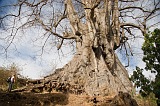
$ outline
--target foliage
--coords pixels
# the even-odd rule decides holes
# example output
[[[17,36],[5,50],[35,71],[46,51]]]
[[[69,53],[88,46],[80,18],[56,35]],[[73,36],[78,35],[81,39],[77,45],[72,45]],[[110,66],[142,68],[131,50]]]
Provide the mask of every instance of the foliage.
[[[152,82],[153,86],[153,91],[155,95],[158,99],[159,102],[160,100],[160,29],[155,29],[153,32],[145,35],[145,41],[142,47],[143,52],[144,50],[144,55],[143,60],[146,64],[146,65],[145,69],[147,70],[151,70],[151,72],[156,73],[157,73],[155,80],[155,81]],[[159,103],[160,105],[160,102]]]
[[[146,65],[145,69],[148,70],[152,70],[150,71],[155,73],[156,71],[159,75],[160,73],[160,63],[159,65],[160,61],[160,51],[159,53],[160,49],[160,29],[156,29],[151,33],[146,34],[144,38],[145,42],[143,44],[142,49],[144,53],[143,61],[147,64]]]
[[[0,67],[0,88],[2,91],[6,91],[8,87],[8,85],[7,81],[6,81],[8,77],[14,74],[16,75],[16,81],[13,87],[13,89],[23,86],[27,83],[25,83],[27,79],[28,78],[20,77],[18,73],[19,73],[20,70],[17,65],[16,67],[16,64],[12,63],[14,64],[9,65],[11,66],[5,67]]]
[[[140,87],[141,87],[140,94],[144,97],[148,95],[149,95],[152,90],[151,86],[149,85],[151,85],[151,81],[144,76],[142,72],[143,72],[143,69],[141,69],[138,67],[136,67],[136,71],[133,72],[133,74],[130,79],[136,86],[137,88]]]
[[[154,93],[150,93],[147,97],[142,97],[141,95],[137,95],[134,97],[136,100],[139,106],[157,106],[157,102],[156,104],[157,98],[155,98],[155,94]]]
[[[6,90],[7,84],[6,79],[7,79],[9,75],[9,71],[2,67],[0,67],[0,89],[4,90],[5,88]]]
[[[160,104],[160,51],[159,53],[160,49],[160,29],[156,29],[152,32],[150,32],[144,36],[145,43],[144,41],[142,48],[142,49],[144,53],[143,61],[146,63],[145,69],[148,70],[149,70],[153,73],[156,73],[155,80],[153,81],[148,80],[142,73],[143,71],[143,69],[141,69],[138,67],[136,67],[136,71],[133,72],[133,74],[130,79],[134,82],[137,87],[140,87],[140,94],[141,92],[142,96],[146,96],[149,95],[150,92],[153,92],[158,99],[157,102],[157,104]]]

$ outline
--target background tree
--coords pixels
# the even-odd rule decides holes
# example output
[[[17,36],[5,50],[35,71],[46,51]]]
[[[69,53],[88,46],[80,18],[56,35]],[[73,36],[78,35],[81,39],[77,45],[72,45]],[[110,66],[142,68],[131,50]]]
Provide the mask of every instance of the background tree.
[[[7,12],[7,14],[4,13],[1,17],[1,26],[4,26],[4,30],[10,32],[10,35],[6,37],[2,37],[2,40],[6,39],[8,43],[6,46],[2,46],[2,51],[7,54],[7,51],[12,43],[14,46],[14,42],[16,39],[18,34],[21,31],[25,32],[25,29],[30,28],[38,28],[43,31],[43,35],[39,37],[43,39],[43,44],[41,50],[43,54],[45,48],[48,42],[55,42],[53,43],[59,51],[63,45],[71,39],[71,43],[67,46],[76,45],[76,52],[72,60],[62,68],[56,71],[52,77],[45,79],[51,81],[54,79],[58,79],[61,83],[66,81],[72,85],[77,84],[89,95],[114,95],[118,93],[118,91],[130,92],[132,88],[132,84],[129,80],[127,71],[121,63],[115,53],[115,49],[116,50],[121,47],[124,47],[126,55],[128,56],[133,53],[130,53],[130,45],[127,49],[127,40],[131,39],[136,37],[135,30],[139,30],[143,35],[146,33],[146,29],[160,22],[155,22],[150,26],[148,26],[147,22],[152,19],[158,16],[157,12],[160,8],[159,7],[160,2],[155,0],[150,0],[146,1],[142,0],[137,1],[133,0],[43,0],[39,1],[33,0],[18,0],[14,6],[9,5],[12,9],[16,8],[16,13]]]
[[[160,104],[160,89],[159,91],[160,87],[160,51],[159,53],[160,49],[160,29],[156,29],[151,33],[149,33],[145,35],[145,41],[143,45],[142,50],[144,51],[144,55],[143,60],[146,64],[146,65],[145,69],[148,70],[149,70],[153,73],[156,73],[155,79],[156,80],[152,82],[153,84],[153,92],[158,99],[158,104]]]
[[[151,84],[151,80],[150,80],[147,78],[145,76],[142,72],[145,70],[138,68],[140,67],[136,67],[136,71],[133,71],[133,76],[132,74],[130,80],[134,83],[135,87],[139,88],[140,89],[139,93],[144,97],[148,96],[153,90]]]
[[[146,63],[145,70],[150,71],[153,73],[156,73],[155,80],[153,81],[147,79],[142,73],[142,71],[143,69],[138,68],[140,67],[136,67],[136,71],[134,71],[132,77],[131,75],[131,80],[134,82],[137,87],[140,87],[141,91],[142,96],[148,96],[152,91],[158,99],[157,102],[158,106],[160,103],[160,89],[159,91],[160,87],[160,51],[159,53],[160,49],[160,29],[156,29],[152,32],[147,33],[144,37],[144,41],[145,40],[143,44],[142,49],[144,53],[143,61]]]

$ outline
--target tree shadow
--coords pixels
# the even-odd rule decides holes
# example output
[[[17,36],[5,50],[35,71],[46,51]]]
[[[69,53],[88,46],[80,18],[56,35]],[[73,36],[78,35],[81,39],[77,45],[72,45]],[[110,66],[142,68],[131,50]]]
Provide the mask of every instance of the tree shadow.
[[[59,105],[67,105],[68,103],[68,96],[67,94],[57,93],[47,93],[43,94],[33,93],[0,93],[0,106],[51,106],[49,105],[54,106],[58,104]]]

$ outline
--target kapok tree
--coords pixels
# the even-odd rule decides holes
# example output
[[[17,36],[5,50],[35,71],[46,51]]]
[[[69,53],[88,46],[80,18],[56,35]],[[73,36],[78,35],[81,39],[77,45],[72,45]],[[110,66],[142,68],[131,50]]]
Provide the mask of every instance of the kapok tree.
[[[39,1],[33,0],[18,0],[14,6],[18,9],[17,13],[5,14],[0,18],[2,23],[5,26],[4,22],[8,19],[12,17],[13,19],[13,24],[10,23],[12,31],[11,30],[10,39],[8,46],[4,47],[5,52],[13,42],[16,35],[22,28],[23,32],[26,28],[37,26],[46,33],[44,33],[44,36],[48,36],[42,48],[43,50],[48,39],[52,36],[54,36],[57,45],[58,51],[63,45],[65,41],[71,40],[76,46],[76,52],[72,60],[62,68],[56,71],[53,75],[48,78],[51,81],[55,79],[61,82],[67,82],[71,85],[77,84],[79,86],[89,95],[114,95],[121,91],[127,92],[131,92],[132,88],[132,85],[128,78],[128,74],[125,68],[121,63],[118,58],[115,52],[119,47],[124,47],[126,51],[125,53],[129,56],[128,50],[131,48],[127,48],[126,44],[128,39],[136,38],[135,32],[133,31],[137,30],[141,31],[142,35],[146,34],[146,29],[149,28],[147,22],[149,20],[156,17],[159,9],[159,1],[148,0],[148,2],[143,0],[43,0]],[[21,19],[24,22],[20,23]],[[151,25],[157,24],[156,22]]]

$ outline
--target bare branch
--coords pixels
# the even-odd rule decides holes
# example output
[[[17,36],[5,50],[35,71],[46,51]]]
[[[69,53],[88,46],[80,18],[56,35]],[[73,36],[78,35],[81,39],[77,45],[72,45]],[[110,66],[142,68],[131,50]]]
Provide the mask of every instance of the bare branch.
[[[62,46],[64,39],[62,39],[60,44],[57,46],[57,50],[59,50]]]
[[[48,40],[51,35],[52,34],[49,34],[46,39],[41,49],[41,56],[43,54],[45,46]],[[47,33],[46,32],[46,34],[47,34]]]
[[[76,39],[76,37],[75,36],[69,37],[64,37],[57,33],[52,31],[52,29],[48,26],[44,24],[42,20],[39,20],[41,19],[37,17],[38,22],[42,25],[43,29],[44,29],[54,35],[60,38],[65,39]]]
[[[135,37],[133,33],[131,32],[130,28],[127,28],[123,27],[123,29],[124,29],[132,36],[134,36],[134,39]]]
[[[143,28],[141,26],[133,24],[134,23],[121,23],[120,25],[121,27],[128,26],[135,28],[137,28],[141,30],[143,34],[145,32]]]
[[[21,4],[17,4],[15,5],[19,5],[18,14],[17,15],[13,14],[8,14],[2,17],[0,17],[0,21],[1,20],[7,17],[19,17],[21,13],[21,9],[24,2],[19,3]]]
[[[149,30],[151,27],[156,27],[154,26],[160,25],[160,21],[148,27]]]
[[[130,7],[120,8],[119,11],[122,11],[130,9],[138,9],[144,12],[151,12],[149,11],[144,10],[142,7],[138,7],[128,6]]]
[[[59,44],[57,48],[59,51],[63,44],[65,39],[72,40],[76,42],[76,50],[82,54],[88,58],[92,49],[89,52],[86,47],[95,47],[97,50],[97,47],[101,47],[103,49],[100,51],[104,52],[104,59],[111,58],[114,51],[115,45],[118,48],[123,47],[123,51],[125,48],[126,56],[134,54],[127,53],[131,50],[129,43],[125,44],[129,37],[131,39],[136,37],[133,31],[137,29],[141,31],[144,35],[147,29],[160,23],[160,22],[156,22],[152,25],[148,26],[148,20],[151,20],[158,16],[157,12],[160,8],[158,7],[160,2],[151,1],[147,2],[144,0],[136,2],[138,0],[37,0],[18,0],[18,4],[13,6],[18,6],[17,10],[15,14],[11,12],[1,17],[0,23],[7,22],[12,21],[14,18],[17,23],[8,24],[6,23],[6,26],[9,31],[12,31],[10,35],[7,36],[8,40],[8,44],[6,48],[6,51],[13,42],[16,36],[17,32],[21,29],[23,30],[27,28],[34,26],[44,30],[44,32],[42,36],[45,41],[42,47],[42,55],[48,40],[52,35],[55,41],[56,38],[55,44]],[[6,20],[10,18],[11,16],[12,20]],[[85,48],[85,52],[81,49]],[[147,8],[148,4],[151,7]],[[47,33],[46,36],[44,33]]]
[[[68,17],[65,15],[62,16],[58,19],[59,20],[54,23],[54,27],[57,27],[62,20]]]
[[[85,5],[85,4],[79,1],[80,0],[74,0],[83,5]]]
[[[157,11],[159,11],[160,9],[160,8],[155,8],[157,9],[152,10],[148,16],[146,16],[145,20],[148,20],[149,17]]]
[[[135,2],[137,0],[120,0],[118,1],[125,2]]]

